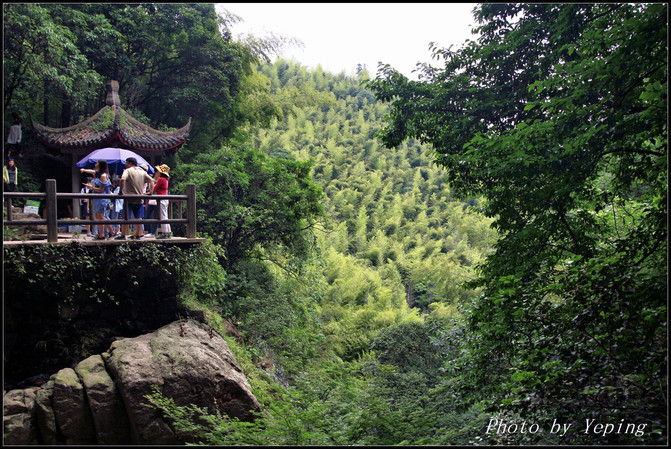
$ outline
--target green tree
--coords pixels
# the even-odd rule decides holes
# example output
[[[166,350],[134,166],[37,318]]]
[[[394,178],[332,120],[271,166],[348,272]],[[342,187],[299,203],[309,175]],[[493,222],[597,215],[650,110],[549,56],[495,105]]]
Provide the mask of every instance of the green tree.
[[[103,81],[113,79],[119,81],[123,107],[147,119],[148,124],[158,128],[183,126],[191,117],[192,128],[188,144],[182,148],[178,157],[186,160],[198,153],[219,147],[247,124],[267,125],[271,118],[279,118],[290,109],[292,100],[303,101],[304,92],[287,92],[284,96],[271,95],[264,79],[253,70],[256,64],[269,61],[270,56],[284,46],[296,44],[293,40],[275,36],[262,39],[249,36],[239,42],[233,39],[228,26],[241,19],[225,11],[218,15],[213,4],[128,4],[124,3],[52,4],[3,4],[5,107],[29,112],[51,126],[68,126],[89,116],[100,108],[104,100]]]
[[[445,358],[444,349],[434,341],[430,326],[421,322],[407,322],[386,328],[379,333],[372,342],[371,347],[376,353],[376,358],[379,363],[392,365],[403,372],[416,372],[428,377],[431,382],[437,382],[439,371],[443,364]]]
[[[550,417],[579,420],[597,414],[613,419],[635,419],[650,424],[644,441],[666,439],[666,342],[667,88],[667,4],[485,4],[475,10],[480,38],[456,51],[433,46],[434,56],[445,61],[441,70],[425,65],[421,81],[410,81],[387,65],[370,85],[380,100],[391,101],[390,122],[379,134],[384,143],[393,148],[410,136],[434,147],[436,161],[447,169],[450,186],[463,198],[475,195],[487,196],[483,208],[500,234],[494,253],[483,263],[479,281],[471,285],[484,287],[484,294],[473,303],[467,323],[474,336],[468,340],[463,383],[492,405],[532,414],[541,410]],[[608,442],[627,442],[630,435],[611,435]]]
[[[220,261],[225,268],[229,268],[243,258],[252,257],[263,258],[272,256],[274,251],[294,257],[306,256],[311,244],[309,232],[323,213],[321,203],[322,191],[309,177],[311,163],[278,158],[269,158],[260,151],[249,148],[236,149],[224,148],[214,154],[202,154],[191,164],[180,165],[181,172],[187,174],[189,182],[194,182],[197,187],[198,220],[199,228],[225,250],[225,259]]]
[[[96,71],[106,79],[119,80],[121,94],[126,106],[136,108],[149,118],[154,125],[183,126],[191,117],[194,122],[189,145],[196,148],[221,145],[224,139],[230,137],[239,123],[237,103],[245,68],[249,71],[250,58],[243,46],[233,40],[227,26],[231,19],[217,14],[213,4],[179,4],[167,3],[145,4],[97,4],[52,5],[50,10],[67,25],[80,30],[80,46],[85,49]],[[101,39],[91,39],[92,27],[82,27],[72,21],[73,9],[92,17],[104,17],[115,31]]]
[[[55,20],[46,5],[23,3],[21,4],[3,4],[3,62],[4,106],[6,110],[19,110],[36,113],[40,110],[44,111],[45,122],[49,122],[48,107],[49,103],[56,103],[59,107],[64,97],[78,104],[83,104],[101,88],[102,82],[100,75],[91,69],[87,57],[77,45],[76,35],[67,27]],[[106,32],[105,28],[101,27],[100,32]]]

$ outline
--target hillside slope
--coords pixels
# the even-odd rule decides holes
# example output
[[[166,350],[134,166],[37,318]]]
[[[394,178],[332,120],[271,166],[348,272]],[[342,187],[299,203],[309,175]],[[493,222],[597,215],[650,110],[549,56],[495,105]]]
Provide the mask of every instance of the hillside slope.
[[[273,92],[285,91],[316,92],[328,95],[330,100],[317,105],[296,108],[286,120],[273,122],[269,129],[253,130],[253,145],[271,157],[282,157],[314,161],[312,177],[323,189],[326,195],[325,208],[329,220],[317,235],[324,266],[324,282],[321,286],[320,316],[326,326],[326,333],[341,340],[340,355],[349,359],[364,350],[376,332],[390,324],[419,319],[420,314],[431,314],[445,318],[457,314],[457,306],[477,294],[462,288],[461,283],[474,277],[474,267],[490,250],[495,238],[489,219],[477,212],[478,199],[474,198],[466,202],[456,200],[445,181],[443,169],[434,165],[429,149],[416,141],[410,141],[392,149],[383,147],[374,135],[382,126],[388,107],[376,101],[372,93],[360,84],[369,74],[361,70],[357,79],[316,70],[309,71],[296,63],[279,60],[274,64],[260,67],[259,71],[267,78]],[[351,335],[359,332],[358,340]]]

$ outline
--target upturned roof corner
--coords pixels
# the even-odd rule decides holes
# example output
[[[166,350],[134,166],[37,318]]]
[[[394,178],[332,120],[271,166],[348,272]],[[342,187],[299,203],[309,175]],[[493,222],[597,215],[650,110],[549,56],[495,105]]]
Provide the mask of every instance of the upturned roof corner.
[[[37,140],[47,148],[62,150],[79,150],[86,151],[106,147],[117,147],[135,150],[166,153],[173,153],[187,141],[191,128],[191,117],[186,125],[176,131],[159,131],[138,121],[122,108],[119,93],[119,85],[117,81],[112,80],[107,83],[106,105],[91,117],[73,126],[62,128],[53,128],[37,123],[30,115],[31,123]]]

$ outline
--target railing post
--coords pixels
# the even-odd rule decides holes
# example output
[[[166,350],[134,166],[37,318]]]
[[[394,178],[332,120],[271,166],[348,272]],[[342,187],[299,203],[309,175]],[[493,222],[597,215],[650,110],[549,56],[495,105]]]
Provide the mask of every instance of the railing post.
[[[57,212],[56,189],[56,179],[46,179],[46,203],[47,235],[47,242],[58,242]]]
[[[12,207],[12,201],[10,198],[6,197],[5,200],[5,205],[7,209],[7,220],[10,221],[13,219],[12,214],[13,214]]]
[[[187,203],[187,238],[193,239],[196,238],[196,198],[195,191],[196,193],[196,188],[195,184],[191,183],[186,185]]]

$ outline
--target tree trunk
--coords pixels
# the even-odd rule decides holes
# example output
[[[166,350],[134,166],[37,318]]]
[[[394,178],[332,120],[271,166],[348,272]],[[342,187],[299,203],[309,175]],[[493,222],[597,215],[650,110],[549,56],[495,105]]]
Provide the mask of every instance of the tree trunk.
[[[70,99],[64,96],[62,104],[61,113],[61,127],[69,127],[71,122],[72,110],[72,103]]]
[[[49,102],[48,97],[49,87],[49,83],[46,79],[44,82],[43,112],[44,114],[43,122],[44,126],[49,126]]]

